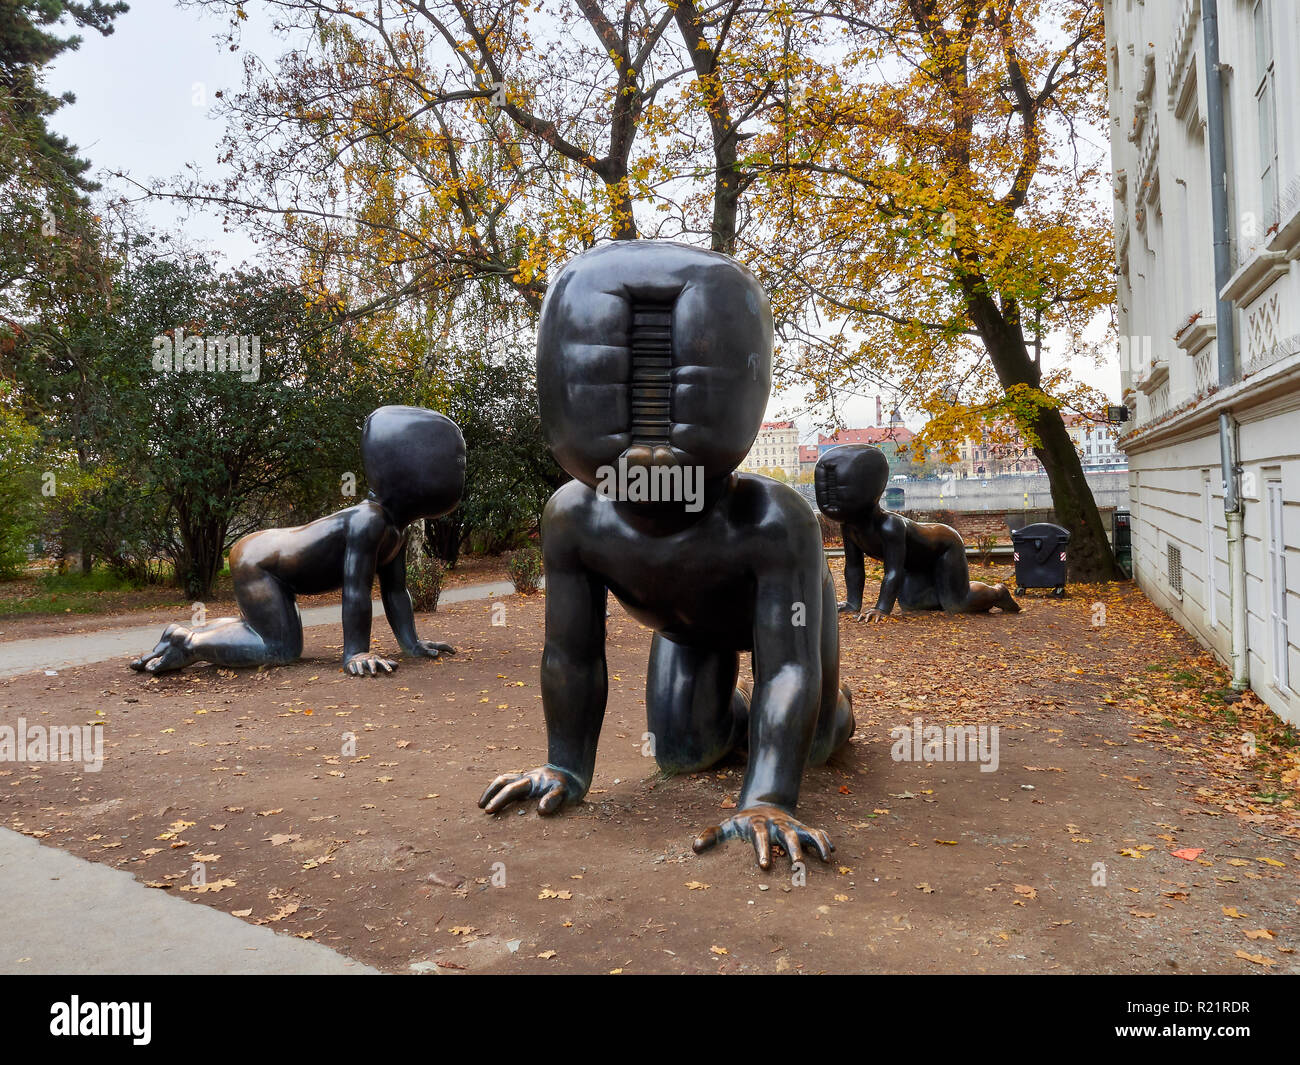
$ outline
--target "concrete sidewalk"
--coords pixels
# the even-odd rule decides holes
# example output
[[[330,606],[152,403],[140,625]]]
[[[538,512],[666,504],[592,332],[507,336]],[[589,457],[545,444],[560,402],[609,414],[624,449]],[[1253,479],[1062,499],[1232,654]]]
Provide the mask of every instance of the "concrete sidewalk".
[[[0,827],[0,974],[156,974],[169,975],[234,974],[379,974],[377,970],[351,960],[322,944],[277,934],[201,904],[140,884],[129,873],[77,857]]]
[[[155,646],[165,626],[156,623],[80,634],[0,642],[0,678],[45,670],[56,670],[120,657],[126,659],[133,658]],[[514,585],[506,580],[448,589],[440,595],[440,605],[506,596],[514,593]],[[305,609],[300,612],[304,628],[330,624],[341,625],[341,605],[336,604]],[[383,617],[382,604],[376,599],[373,606],[376,619]]]

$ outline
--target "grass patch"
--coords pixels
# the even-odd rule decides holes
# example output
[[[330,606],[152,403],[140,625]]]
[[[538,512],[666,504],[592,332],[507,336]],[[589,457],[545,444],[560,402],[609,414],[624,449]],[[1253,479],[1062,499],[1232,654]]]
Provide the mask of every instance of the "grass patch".
[[[27,588],[17,594],[0,597],[0,616],[75,614],[97,613],[105,609],[106,600],[120,599],[140,590],[145,585],[124,578],[106,569],[97,569],[88,574],[77,572],[48,572],[23,583]]]

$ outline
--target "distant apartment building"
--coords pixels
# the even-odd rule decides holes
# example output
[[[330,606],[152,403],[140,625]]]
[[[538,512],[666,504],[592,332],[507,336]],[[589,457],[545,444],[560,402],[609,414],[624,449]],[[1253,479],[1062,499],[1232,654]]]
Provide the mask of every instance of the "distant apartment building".
[[[1147,595],[1233,668],[1234,687],[1252,687],[1284,720],[1300,723],[1300,623],[1300,534],[1300,135],[1294,110],[1300,97],[1300,3],[1290,0],[1105,0],[1122,390],[1131,417],[1119,442],[1128,455],[1135,577]]]
[[[819,451],[817,445],[799,445],[799,461],[800,475],[810,474],[814,472],[819,456]]]
[[[1043,472],[1043,468],[1027,443],[1018,431],[989,427],[977,436],[967,437],[957,445],[958,462],[949,464],[949,468],[959,477],[990,477],[1008,474],[1034,474]]]
[[[1080,456],[1085,472],[1095,471],[1103,472],[1127,468],[1127,458],[1118,443],[1120,427],[1080,415],[1068,414],[1065,419],[1067,431]]]
[[[793,421],[763,422],[753,446],[739,468],[748,472],[760,472],[780,469],[791,482],[798,478],[800,471],[798,432]]]
[[[999,431],[991,427],[980,435],[966,438],[957,446],[958,462],[949,466],[958,477],[988,477],[1004,475],[1033,475],[1046,473],[1033,450],[1018,431]],[[1079,454],[1085,472],[1103,472],[1126,469],[1126,456],[1118,445],[1118,427],[1082,415],[1067,413],[1064,418],[1067,431]]]
[[[834,447],[846,444],[869,444],[878,447],[886,456],[892,474],[898,472],[900,467],[911,462],[905,445],[910,445],[915,435],[903,425],[895,412],[890,424],[864,428],[844,429],[831,436],[819,435],[816,447],[819,455]]]

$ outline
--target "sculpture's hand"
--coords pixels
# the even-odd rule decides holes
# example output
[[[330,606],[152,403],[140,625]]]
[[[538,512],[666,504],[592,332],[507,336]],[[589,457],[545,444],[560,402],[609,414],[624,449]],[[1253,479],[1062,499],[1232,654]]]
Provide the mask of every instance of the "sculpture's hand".
[[[495,814],[514,802],[535,798],[539,799],[538,812],[543,815],[554,813],[567,801],[576,802],[581,798],[581,792],[576,783],[569,775],[552,766],[547,765],[522,773],[509,773],[500,775],[491,782],[479,800],[478,805],[489,813]]]
[[[857,620],[872,623],[876,623],[884,620],[888,615],[875,608],[873,608],[858,615]]]
[[[771,867],[771,844],[778,843],[785,849],[792,863],[803,860],[803,845],[811,845],[825,863],[835,848],[824,831],[806,826],[788,812],[778,807],[767,805],[760,805],[745,809],[720,824],[707,828],[694,841],[693,848],[696,853],[702,853],[722,841],[738,838],[747,839],[753,844],[759,865],[765,870]]]
[[[391,674],[397,667],[398,663],[371,652],[359,652],[345,659],[344,666],[346,672],[353,676],[377,675],[380,668]]]
[[[418,640],[407,652],[416,657],[425,657],[436,658],[441,654],[455,654],[455,648],[447,644],[430,641]]]

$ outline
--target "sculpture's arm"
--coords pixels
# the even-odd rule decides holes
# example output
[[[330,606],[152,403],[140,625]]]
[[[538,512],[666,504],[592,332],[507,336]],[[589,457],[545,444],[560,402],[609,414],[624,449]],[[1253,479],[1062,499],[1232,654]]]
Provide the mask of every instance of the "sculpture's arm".
[[[447,644],[420,640],[415,626],[413,606],[406,582],[407,567],[406,560],[406,540],[404,536],[402,546],[389,562],[379,567],[378,572],[383,607],[390,626],[402,649],[408,654],[415,656],[437,657],[441,653],[454,653],[454,648]]]
[[[892,612],[902,589],[905,572],[906,550],[906,529],[890,516],[881,523],[880,534],[883,547],[882,558],[883,574],[876,606],[873,613],[884,617]]]
[[[479,806],[494,814],[514,802],[537,797],[539,814],[552,814],[567,802],[577,802],[588,792],[593,776],[597,744],[607,702],[608,687],[605,648],[606,587],[602,579],[585,568],[577,557],[576,536],[571,520],[557,500],[564,488],[548,504],[542,525],[546,588],[545,642],[540,677],[543,706],[548,736],[548,764],[522,773],[504,773],[493,780],[479,800]],[[572,520],[580,526],[583,520],[580,511]]]
[[[741,809],[761,805],[777,807],[791,814],[796,807],[802,775],[811,749],[820,704],[821,686],[820,639],[821,635],[820,582],[796,571],[785,570],[760,579],[756,593],[753,663],[754,681],[749,714],[749,753],[746,774],[738,804]]]
[[[375,674],[381,669],[391,673],[397,664],[370,652],[372,617],[371,595],[376,569],[376,555],[379,535],[371,522],[361,520],[348,530],[343,562],[342,597],[342,615],[344,640],[343,659],[345,671],[354,675]]]
[[[824,831],[802,824],[794,814],[804,770],[814,738],[821,697],[821,615],[816,606],[821,594],[820,582],[810,575],[785,571],[759,581],[756,601],[753,663],[755,680],[749,711],[748,763],[736,813],[721,823],[707,828],[693,842],[698,853],[726,839],[744,838],[753,845],[760,867],[770,868],[773,844],[783,846],[792,863],[802,861],[805,847],[813,849],[824,862],[835,848]]]
[[[541,667],[541,691],[548,736],[548,764],[570,778],[570,801],[578,801],[590,787],[595,763],[597,744],[606,706],[608,691],[605,639],[606,588],[602,580],[578,566],[557,565],[554,559],[546,560],[546,636]]]
[[[844,575],[847,594],[846,601],[839,604],[840,612],[860,613],[865,582],[865,567],[863,550],[844,532],[842,526],[842,535],[844,547]]]

